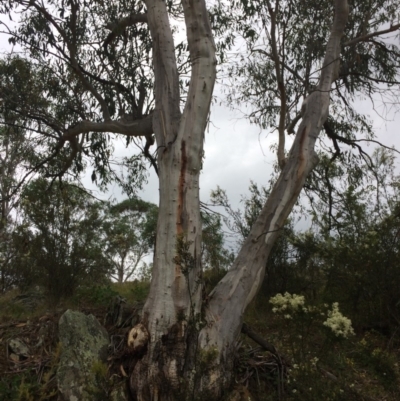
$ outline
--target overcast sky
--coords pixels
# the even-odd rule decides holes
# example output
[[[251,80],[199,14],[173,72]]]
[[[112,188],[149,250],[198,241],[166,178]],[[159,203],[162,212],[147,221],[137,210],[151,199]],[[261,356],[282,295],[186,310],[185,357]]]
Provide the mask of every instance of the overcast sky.
[[[258,128],[249,124],[243,117],[239,118],[239,112],[233,112],[226,107],[218,105],[213,105],[211,115],[211,121],[205,134],[205,156],[200,185],[202,201],[207,201],[211,190],[216,189],[217,185],[228,191],[229,196],[233,203],[237,203],[241,194],[246,192],[251,180],[261,184],[266,184],[272,171],[272,165],[274,161],[274,156],[269,149],[275,138],[273,134],[268,136]],[[152,171],[148,184],[140,194],[146,200],[158,203],[158,179]],[[122,143],[118,146],[119,154],[128,155]]]
[[[217,185],[226,190],[232,204],[238,206],[242,194],[246,194],[251,180],[260,185],[267,186],[276,157],[275,153],[271,153],[270,146],[277,141],[277,134],[259,128],[251,124],[237,111],[231,111],[228,107],[214,104],[211,111],[211,123],[205,137],[205,160],[200,182],[202,201],[208,201],[211,190],[215,189]],[[359,109],[368,114],[374,122],[377,139],[387,146],[395,146],[400,150],[400,131],[400,116],[392,112],[387,117],[387,121],[380,118],[374,111],[369,103],[360,101]],[[158,203],[158,184],[156,175],[152,174],[141,195],[146,200]],[[363,144],[364,148],[368,153],[372,153],[374,145]],[[291,143],[290,137],[285,149],[288,150]],[[398,160],[396,164],[400,173]]]

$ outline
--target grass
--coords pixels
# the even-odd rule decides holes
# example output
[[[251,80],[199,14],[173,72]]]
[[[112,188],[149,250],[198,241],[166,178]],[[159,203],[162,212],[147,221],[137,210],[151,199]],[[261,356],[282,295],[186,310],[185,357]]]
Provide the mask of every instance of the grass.
[[[0,296],[0,323],[8,323],[14,321],[25,320],[39,316],[43,315],[47,309],[47,304],[44,302],[40,302],[36,308],[31,308],[25,305],[21,302],[16,302],[15,298],[22,293],[18,289],[14,289],[5,293]]]

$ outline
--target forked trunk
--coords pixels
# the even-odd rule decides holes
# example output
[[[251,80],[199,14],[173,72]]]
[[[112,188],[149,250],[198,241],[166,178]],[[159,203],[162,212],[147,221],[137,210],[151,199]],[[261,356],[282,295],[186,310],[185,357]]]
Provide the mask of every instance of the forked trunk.
[[[199,202],[199,182],[204,134],[215,77],[215,54],[204,0],[183,0],[183,5],[192,65],[192,74],[186,105],[182,115],[179,110],[179,88],[173,42],[165,3],[160,0],[147,0],[148,20],[153,39],[156,98],[156,108],[153,124],[157,140],[160,187],[160,205],[154,265],[150,293],[145,305],[141,323],[131,330],[128,341],[136,363],[130,381],[130,388],[137,401],[218,400],[230,384],[232,376],[232,363],[245,309],[256,293],[263,279],[267,259],[271,249],[303,186],[307,176],[318,161],[313,146],[328,115],[330,87],[338,70],[341,38],[347,21],[348,9],[346,0],[335,0],[335,16],[318,87],[304,102],[303,118],[284,168],[268,200],[231,269],[211,293],[206,304],[202,305],[200,253],[201,229]]]

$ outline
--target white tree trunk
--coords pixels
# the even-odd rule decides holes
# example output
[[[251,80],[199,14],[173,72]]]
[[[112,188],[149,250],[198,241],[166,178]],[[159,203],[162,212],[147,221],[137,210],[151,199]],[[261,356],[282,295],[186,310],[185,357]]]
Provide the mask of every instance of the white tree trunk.
[[[131,379],[131,388],[138,400],[174,400],[182,385],[182,376],[191,376],[190,360],[196,344],[193,327],[195,320],[199,320],[202,303],[200,254],[201,250],[201,228],[199,194],[199,178],[202,161],[204,136],[216,74],[215,48],[204,1],[182,1],[185,17],[192,69],[189,89],[184,112],[180,113],[179,83],[172,36],[165,2],[158,0],[147,0],[148,21],[153,39],[156,107],[154,115],[153,126],[157,141],[160,190],[160,202],[154,263],[150,292],[144,307],[142,325],[137,330],[148,343],[145,355],[137,364]],[[187,252],[177,250],[178,242]],[[138,344],[136,350],[142,351],[142,344]]]
[[[318,162],[318,158],[314,150],[316,141],[329,112],[330,95],[331,85],[337,77],[340,57],[340,44],[348,18],[348,7],[347,0],[335,0],[335,15],[318,86],[305,100],[302,107],[302,121],[297,131],[296,136],[285,165],[280,176],[231,269],[210,294],[206,312],[206,320],[209,324],[200,332],[200,347],[208,349],[215,348],[221,353],[221,364],[226,364],[229,359],[232,349],[241,329],[243,315],[246,308],[257,292],[264,277],[266,262],[273,246],[303,187],[308,175]],[[211,379],[217,382],[227,378],[226,372],[217,363],[217,367],[213,373],[215,377]],[[220,380],[216,375],[221,375]]]
[[[234,345],[240,332],[244,310],[260,287],[269,253],[305,182],[307,176],[318,161],[314,149],[316,140],[328,115],[330,89],[339,67],[340,42],[348,17],[347,0],[335,0],[335,16],[318,87],[304,102],[302,120],[285,166],[268,200],[231,269],[213,291],[202,312],[200,259],[201,227],[199,207],[199,179],[205,129],[215,77],[215,51],[204,0],[183,0],[192,67],[192,74],[186,105],[182,116],[179,110],[179,89],[173,41],[165,3],[159,0],[147,0],[148,22],[153,38],[156,102],[153,125],[157,141],[160,177],[160,205],[154,265],[150,293],[144,308],[142,322],[131,332],[130,343],[137,360],[131,379],[131,390],[138,401],[192,400],[210,397],[217,399],[230,381]],[[207,369],[199,370],[205,360],[208,364]]]

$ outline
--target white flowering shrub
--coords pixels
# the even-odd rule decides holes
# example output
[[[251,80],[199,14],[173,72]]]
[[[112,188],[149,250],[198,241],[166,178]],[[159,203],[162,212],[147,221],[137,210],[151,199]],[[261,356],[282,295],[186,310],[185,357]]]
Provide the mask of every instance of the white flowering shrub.
[[[290,312],[296,312],[300,310],[304,307],[305,300],[304,296],[293,294],[289,294],[287,291],[284,295],[278,294],[270,299],[269,301],[273,306],[272,311],[275,313],[284,313],[284,317],[287,319],[291,319]]]
[[[307,315],[311,312],[316,313],[317,311],[320,316],[325,316],[325,313],[315,307],[310,306],[306,307],[305,304],[305,297],[303,296],[286,292],[285,294],[278,294],[270,298],[269,302],[273,305],[272,311],[275,313],[280,314],[287,320],[293,319],[294,315],[302,312],[303,316]],[[329,328],[336,337],[348,338],[350,335],[354,335],[354,331],[352,327],[351,320],[344,316],[339,310],[339,305],[337,302],[332,304],[332,310],[328,310],[326,314],[327,318],[323,323],[323,325]],[[329,308],[326,303],[324,307]]]
[[[349,338],[355,335],[352,325],[352,321],[341,313],[338,303],[324,304],[320,298],[308,303],[304,296],[287,293],[278,294],[268,300],[273,313],[269,313],[269,320],[272,330],[273,340],[282,354],[289,363],[281,376],[277,377],[277,386],[282,386],[287,401],[318,401],[322,400],[339,401],[355,400],[354,396],[360,392],[367,394],[372,387],[376,388],[374,382],[381,389],[398,394],[398,384],[400,380],[400,372],[397,355],[390,357],[390,353],[384,350],[387,343],[387,338],[382,338],[377,334],[365,334],[363,340],[359,341]],[[326,380],[326,375],[339,370],[343,376],[335,380]],[[381,399],[393,400],[398,398],[382,397]]]
[[[339,310],[339,305],[337,302],[332,304],[332,310],[328,312],[328,316],[327,320],[322,324],[331,329],[334,335],[338,337],[347,338],[351,335],[354,335],[354,331],[352,327],[351,320],[344,316],[342,314]]]

